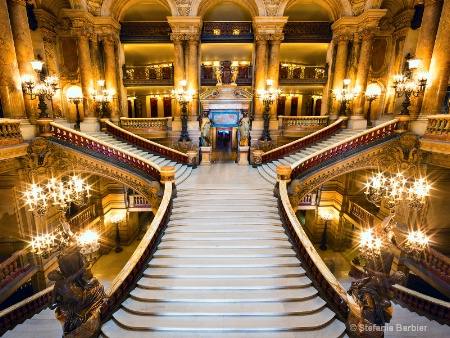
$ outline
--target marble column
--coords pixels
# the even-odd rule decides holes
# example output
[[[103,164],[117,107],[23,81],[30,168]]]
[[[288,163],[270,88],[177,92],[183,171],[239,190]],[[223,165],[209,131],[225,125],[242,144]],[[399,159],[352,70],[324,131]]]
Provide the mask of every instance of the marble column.
[[[55,53],[56,33],[52,31],[45,28],[41,29],[44,47],[45,57],[48,74],[52,76],[58,76],[58,70],[55,57]],[[52,98],[52,104],[53,118],[62,118],[61,97],[61,93],[59,89]]]
[[[345,79],[347,66],[348,48],[349,37],[344,35],[335,38],[337,45],[336,57],[335,62],[333,84],[331,90],[338,89],[343,89],[343,80]],[[340,108],[339,102],[334,101],[331,113],[333,115],[339,115],[339,106]]]
[[[450,38],[450,0],[444,0],[441,16],[431,59],[429,71],[429,84],[425,92],[421,112],[422,115],[430,115],[441,114],[442,109],[447,89],[449,76],[450,76],[450,46],[449,42]]]
[[[111,90],[115,93],[111,102],[109,103],[110,115],[111,120],[116,121],[120,120],[119,119],[118,100],[117,75],[116,59],[115,48],[116,41],[113,37],[109,36],[103,39],[104,59],[105,86],[107,90]]]
[[[354,88],[358,88],[359,92],[354,102],[353,115],[362,115],[364,112],[364,107],[365,99],[364,94],[366,90],[368,79],[368,75],[370,70],[370,66],[372,54],[372,49],[374,37],[374,30],[369,30],[362,33],[362,40],[356,80]]]
[[[21,78],[25,75],[35,75],[35,72],[32,67],[30,61],[35,60],[30,30],[28,24],[28,20],[26,10],[26,2],[22,0],[7,0],[10,21],[14,42],[15,50],[20,76]],[[28,95],[24,94],[25,116],[14,116],[17,118],[27,118],[34,122],[37,117],[37,110],[32,108],[37,104],[33,104]]]
[[[171,34],[171,39],[174,45],[174,61],[173,66],[174,88],[177,89],[181,88],[180,83],[181,80],[185,79],[184,62],[184,45],[183,47],[184,42],[179,35]],[[174,112],[174,117],[180,118],[180,110],[175,107]],[[176,104],[175,100],[171,101]]]
[[[353,45],[351,65],[348,73],[348,78],[352,79],[351,80],[351,83],[356,83],[357,74],[358,70],[358,65],[360,57],[361,45],[361,34],[356,32],[353,36]]]
[[[188,55],[186,68],[187,70],[187,81],[188,79],[187,88],[189,90],[193,90],[197,93],[194,94],[194,98],[190,104],[188,115],[190,116],[189,120],[197,120],[198,110],[198,93],[199,87],[198,64],[198,56],[199,36],[193,36],[188,39],[187,45],[187,51]]]
[[[6,118],[25,117],[25,110],[24,101],[21,84],[20,75],[15,49],[13,35],[11,28],[8,8],[6,0],[0,0],[0,43],[1,47],[4,52],[0,53],[0,98],[4,117]]]
[[[269,57],[268,61],[268,65],[267,78],[273,80],[273,88],[278,88],[279,77],[280,51],[280,47],[283,36],[280,36],[275,39],[270,41]],[[272,104],[270,112],[272,119],[276,117],[277,105],[277,101]]]
[[[396,32],[395,31],[393,36],[394,42],[394,53],[395,57],[393,61],[393,64],[390,71],[388,81],[391,81],[393,75],[401,73],[401,71],[404,59],[404,54],[403,52],[405,44],[406,34],[406,29],[402,29]],[[395,104],[395,91],[392,87],[391,89],[387,91],[388,95],[386,105],[385,114],[394,114]]]
[[[418,39],[415,56],[416,57],[422,60],[418,70],[420,72],[428,72],[429,70],[434,45],[439,25],[439,20],[442,10],[443,0],[425,0],[423,17]],[[412,106],[410,107],[411,115],[415,116],[419,115],[423,101],[423,96],[420,95],[416,98],[412,98]]]
[[[83,104],[84,118],[89,117],[95,117],[95,111],[93,108],[94,104],[91,96],[90,91],[94,88],[93,83],[92,71],[90,54],[89,45],[89,37],[84,34],[79,34],[77,37],[78,56],[81,85],[83,96]]]
[[[255,92],[258,90],[262,90],[266,89],[267,55],[267,41],[265,37],[256,35],[256,40],[255,63],[254,67],[255,71],[255,79],[254,84]],[[264,106],[259,98],[255,97],[254,106],[254,115],[256,120],[262,120],[262,115],[264,111]]]

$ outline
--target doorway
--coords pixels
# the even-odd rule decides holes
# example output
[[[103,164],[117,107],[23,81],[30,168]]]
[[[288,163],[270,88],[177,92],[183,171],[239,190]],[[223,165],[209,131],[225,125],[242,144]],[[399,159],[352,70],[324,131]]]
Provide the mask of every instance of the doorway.
[[[233,127],[213,127],[212,154],[212,159],[213,163],[220,163],[235,162],[237,155],[237,128]]]
[[[215,149],[218,150],[222,150],[224,151],[231,150],[232,140],[232,128],[216,128],[216,136]]]

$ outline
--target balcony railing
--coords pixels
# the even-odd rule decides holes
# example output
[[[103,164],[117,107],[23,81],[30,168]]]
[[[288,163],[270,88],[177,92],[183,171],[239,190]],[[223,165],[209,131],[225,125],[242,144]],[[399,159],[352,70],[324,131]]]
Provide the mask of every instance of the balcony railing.
[[[4,146],[20,144],[24,142],[21,132],[20,127],[20,120],[6,119],[0,118],[0,146]]]
[[[435,140],[450,141],[450,115],[431,115],[427,116],[428,122],[425,133],[423,138],[428,139]]]
[[[328,72],[326,67],[310,66],[305,66],[300,64],[290,63],[280,63],[279,84],[285,84],[283,85],[300,83],[303,84],[308,84],[308,83],[325,85],[328,79],[327,74]]]
[[[322,129],[328,125],[328,116],[278,116],[279,120],[279,126],[281,126],[283,136],[285,136],[291,132],[302,131],[314,131]]]
[[[171,130],[172,121],[172,117],[158,118],[130,118],[120,117],[120,123],[122,128],[130,132],[146,138],[154,139],[159,138],[164,138],[168,136],[168,131]]]
[[[95,216],[95,204],[90,204],[80,211],[71,217],[70,216],[69,222],[71,229],[75,232],[85,228],[89,223],[93,221]]]
[[[332,38],[331,23],[329,22],[304,22],[288,21],[284,27],[283,31],[284,35],[284,42],[330,42]]]
[[[121,27],[120,38],[122,42],[170,42],[170,37],[171,29],[169,24],[167,21],[161,22],[143,22],[121,22]]]
[[[252,80],[253,66],[248,64],[244,65],[238,65],[238,74],[236,80],[236,85],[244,85],[248,86],[252,85]],[[214,71],[214,67],[212,65],[208,65],[202,64],[201,69],[201,85],[207,86],[210,85],[215,85],[219,82]],[[224,67],[222,75],[222,83],[227,84],[231,83],[231,69],[228,67]]]
[[[252,22],[204,22],[201,37],[202,42],[217,42],[221,41],[224,42],[253,42]]]
[[[28,260],[28,253],[31,251],[27,248],[21,250],[14,253],[7,259],[0,264],[0,289],[5,288],[9,283],[13,282],[19,276],[30,269],[31,265]]]
[[[123,80],[124,86],[145,85],[158,85],[173,86],[174,83],[173,78],[173,63],[163,63],[161,64],[154,64],[142,66],[123,66]]]
[[[353,217],[360,221],[359,223],[367,227],[367,226],[372,227],[373,225],[374,220],[374,216],[369,212],[362,207],[355,203],[351,201],[350,201],[348,209],[348,214]]]

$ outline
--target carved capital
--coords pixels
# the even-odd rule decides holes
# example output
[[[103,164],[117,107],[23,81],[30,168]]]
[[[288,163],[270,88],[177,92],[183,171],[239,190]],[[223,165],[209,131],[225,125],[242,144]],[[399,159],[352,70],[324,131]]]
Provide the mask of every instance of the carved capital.
[[[335,44],[342,45],[348,43],[348,41],[352,40],[353,34],[348,33],[346,34],[342,34],[333,36],[333,41]]]
[[[271,41],[272,43],[276,41],[280,42],[284,40],[284,34],[258,34],[255,36],[255,40],[258,41]]]
[[[189,16],[192,0],[176,0],[176,4],[178,12],[180,16]]]
[[[41,32],[44,42],[48,42],[53,43],[56,41],[56,33],[52,30],[45,28],[41,28]]]
[[[278,15],[277,14],[280,2],[280,0],[264,0],[264,3],[266,11],[266,15],[270,17]]]

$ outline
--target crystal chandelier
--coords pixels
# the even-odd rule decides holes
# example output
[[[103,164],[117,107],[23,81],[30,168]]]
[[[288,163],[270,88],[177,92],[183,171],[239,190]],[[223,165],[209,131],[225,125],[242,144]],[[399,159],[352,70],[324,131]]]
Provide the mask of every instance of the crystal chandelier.
[[[366,260],[376,260],[381,254],[382,240],[374,234],[372,229],[368,229],[368,230],[361,232],[361,237],[359,247],[360,257]]]
[[[418,255],[420,255],[428,246],[429,241],[429,237],[426,236],[424,232],[423,232],[419,230],[418,231],[414,231],[408,234],[408,236],[405,244],[405,248],[406,252],[411,253]]]
[[[84,180],[75,175],[67,181],[59,180],[55,178],[51,178],[46,185],[32,184],[27,189],[24,194],[26,201],[26,203],[29,207],[29,211],[36,212],[36,215],[40,217],[46,215],[50,206],[54,206],[59,212],[66,212],[72,203],[78,206],[82,206],[86,204],[90,194],[89,192],[90,188],[88,184],[84,182]]]
[[[99,239],[99,235],[95,232],[91,230],[88,230],[79,236],[77,236],[77,243],[80,251],[83,255],[88,256],[89,256],[90,260],[92,260],[92,254],[96,252],[100,248]]]

